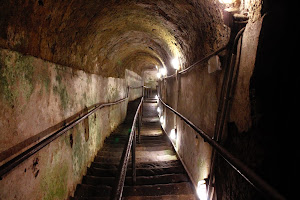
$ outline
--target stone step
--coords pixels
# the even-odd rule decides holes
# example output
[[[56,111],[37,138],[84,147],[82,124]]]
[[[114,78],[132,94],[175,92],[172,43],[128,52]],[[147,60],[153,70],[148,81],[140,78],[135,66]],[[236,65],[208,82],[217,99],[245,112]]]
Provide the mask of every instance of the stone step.
[[[161,146],[138,146],[136,147],[136,151],[147,151],[164,150],[173,150],[172,146],[168,145],[163,145]],[[100,150],[102,151],[119,152],[123,152],[124,148],[124,146],[122,147],[118,146],[112,147],[105,146]]]
[[[122,200],[200,200],[194,196],[196,195],[190,194],[185,194],[183,195],[169,195],[151,196],[134,196],[122,197]],[[70,200],[110,200],[110,198],[108,197],[71,197]]]
[[[172,195],[188,195],[193,194],[193,190],[189,182],[182,182],[180,183],[163,184],[149,185],[125,186],[124,185],[123,193],[122,197],[137,196],[151,196]],[[83,184],[79,184],[76,189],[75,195],[73,196],[78,197],[109,197],[112,189],[112,187],[108,186],[96,186]]]
[[[138,157],[155,156],[172,155],[176,155],[174,151],[172,150],[157,150],[153,151],[136,151],[136,155],[137,159]],[[119,151],[120,152],[103,151],[100,151],[97,155],[97,157],[116,157],[120,158],[121,157],[123,152]]]
[[[139,154],[136,154],[136,163],[143,162],[147,162],[162,161],[166,161],[177,160],[177,158],[176,154],[170,155],[166,154],[162,155],[160,155],[153,153],[149,153],[149,156],[139,156],[141,155],[145,155],[141,153],[137,153]],[[116,164],[120,163],[121,157],[121,156],[110,157],[104,156],[96,156],[94,160],[94,162],[100,162],[107,163]],[[131,162],[131,157],[130,155],[129,162]]]
[[[137,168],[136,171],[137,176],[151,176],[167,174],[176,174],[185,173],[184,168],[181,166],[175,166],[175,167],[155,168]],[[107,169],[97,168],[93,167],[95,168],[88,168],[87,173],[87,175],[101,177],[115,177],[117,173],[117,169]],[[126,177],[127,176],[131,176],[132,172],[132,170],[130,167],[127,171]]]
[[[168,195],[152,196],[135,196],[123,197],[122,200],[199,200],[194,196],[196,195],[190,194],[186,194],[182,195]]]
[[[168,137],[165,135],[152,136],[148,135],[150,136],[146,135],[140,135],[140,138],[143,140],[156,140],[161,139],[165,139]],[[112,140],[116,138],[123,139],[128,139],[128,135],[111,135],[104,140],[107,141]],[[144,128],[145,127],[142,127],[142,131]]]
[[[108,186],[95,186],[83,184],[78,184],[76,189],[74,197],[109,197],[112,189],[112,187]]]
[[[163,184],[176,183],[185,182],[189,182],[188,178],[186,174],[162,174],[164,175],[148,176],[137,176],[136,179],[136,185],[146,185]],[[112,186],[116,183],[114,183],[115,179],[114,177],[100,177],[92,176],[86,175],[88,176],[84,176],[82,183],[88,185],[93,185],[95,186],[102,185]],[[130,176],[126,177],[125,184],[126,185],[132,185],[132,177]]]
[[[152,185],[132,186],[125,186],[124,188],[123,195],[124,197],[133,196],[151,196],[170,195],[176,195],[189,194],[193,194],[193,190],[190,183],[188,182],[183,182],[181,183],[161,184]]]
[[[141,138],[139,146],[140,144],[141,146],[148,145],[146,146],[156,145],[154,146],[167,144],[169,145],[170,143],[168,139],[159,139],[153,140],[155,139],[149,140],[142,139]],[[127,138],[126,140],[120,139],[113,139],[105,141],[104,146],[118,145],[122,145],[123,146],[128,143],[128,142]],[[138,138],[136,141],[138,145]]]
[[[146,162],[136,163],[136,168],[159,168],[176,167],[182,167],[182,165],[179,160],[172,160],[174,161],[169,161],[151,162]],[[94,162],[91,164],[91,168],[95,168],[108,169],[113,169],[117,170],[119,165],[120,164],[111,165],[113,164],[102,163]],[[127,165],[130,166],[127,168],[130,168],[131,165]]]
[[[138,148],[139,147],[141,146],[144,147],[159,146],[163,145],[161,146],[167,146],[171,145],[170,141],[166,140],[159,140],[161,141],[151,142],[146,142],[136,143]],[[103,148],[107,147],[112,148],[118,148],[123,147],[125,146],[125,142],[119,141],[115,143],[104,143]]]

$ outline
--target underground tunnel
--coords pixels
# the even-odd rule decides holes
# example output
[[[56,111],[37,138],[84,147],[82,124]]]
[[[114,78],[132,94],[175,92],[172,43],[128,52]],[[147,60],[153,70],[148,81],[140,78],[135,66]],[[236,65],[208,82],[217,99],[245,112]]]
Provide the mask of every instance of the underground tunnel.
[[[124,199],[131,200],[186,199],[215,200],[292,199],[297,193],[295,179],[299,174],[296,136],[299,80],[292,68],[290,50],[291,38],[287,12],[287,3],[279,0],[91,0],[67,0],[63,1],[45,0],[0,0],[0,200],[43,199]]]

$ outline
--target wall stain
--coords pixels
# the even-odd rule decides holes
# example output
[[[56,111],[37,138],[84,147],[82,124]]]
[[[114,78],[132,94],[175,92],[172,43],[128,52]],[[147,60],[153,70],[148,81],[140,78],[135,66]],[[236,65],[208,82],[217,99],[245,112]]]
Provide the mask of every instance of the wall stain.
[[[61,103],[63,110],[66,110],[68,108],[69,98],[69,96],[66,87],[62,81],[62,78],[59,72],[59,70],[64,69],[63,67],[59,68],[56,67],[57,74],[56,77],[56,81],[57,85],[53,86],[53,91],[54,93],[59,95]]]
[[[17,104],[19,100],[24,99],[27,103],[34,89],[35,81],[33,77],[34,73],[34,69],[32,63],[32,57],[26,56],[22,56],[21,54],[9,52],[2,51],[0,54],[0,94],[5,101],[12,107]]]

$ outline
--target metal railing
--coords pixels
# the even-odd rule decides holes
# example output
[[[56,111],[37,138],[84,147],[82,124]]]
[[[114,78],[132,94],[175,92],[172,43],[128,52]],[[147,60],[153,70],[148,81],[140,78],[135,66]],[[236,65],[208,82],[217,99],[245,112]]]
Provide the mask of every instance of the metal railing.
[[[18,155],[11,159],[1,166],[0,167],[0,180],[2,180],[3,176],[20,164],[27,159],[36,153],[56,139],[81,122],[85,119],[87,118],[98,110],[105,107],[115,105],[120,103],[123,102],[129,98],[129,90],[132,89],[143,88],[143,86],[134,87],[128,86],[127,91],[126,97],[111,103],[99,103],[94,105],[90,111],[76,119],[75,119],[69,123],[70,124],[65,125],[55,132],[46,138],[36,144]]]
[[[136,125],[138,128],[138,140],[139,142],[140,134],[141,119],[142,113],[142,108],[144,97],[142,97],[134,117],[133,123],[131,129],[131,130],[127,144],[124,149],[122,155],[117,175],[115,180],[116,180],[112,191],[110,199],[113,200],[119,200],[122,198],[122,194],[127,170],[127,166],[129,161],[130,156],[130,152],[131,152],[132,160],[132,179],[133,185],[135,184],[136,180],[136,169],[135,160],[136,140]]]
[[[226,162],[238,173],[248,182],[255,188],[259,191],[266,196],[271,198],[274,199],[278,199],[282,200],[286,198],[284,197],[280,194],[271,186],[254,172],[254,171],[249,168],[242,162],[237,158],[234,156],[223,147],[216,141],[210,137],[210,136],[181,114],[168,105],[159,97],[159,101],[167,108],[179,117],[195,131],[203,138],[205,142],[209,143]]]
[[[183,74],[186,73],[192,69],[199,64],[210,59],[212,56],[216,55],[225,50],[228,46],[228,44],[224,45],[224,46],[209,54],[203,58],[197,61],[185,69],[184,69],[180,71],[178,71],[178,72],[168,76],[163,77],[163,79],[167,79],[169,78],[176,77],[178,73],[179,74]]]
[[[151,87],[144,86],[144,97],[146,98],[150,98],[152,95],[154,91],[153,90]]]

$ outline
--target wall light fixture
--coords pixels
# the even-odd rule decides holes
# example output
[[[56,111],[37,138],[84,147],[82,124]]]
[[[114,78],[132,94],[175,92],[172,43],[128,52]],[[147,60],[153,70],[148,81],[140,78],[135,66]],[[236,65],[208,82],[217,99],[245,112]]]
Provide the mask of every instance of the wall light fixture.
[[[201,180],[198,182],[197,189],[197,194],[200,200],[207,200],[207,193],[206,186],[206,182],[205,180]]]
[[[175,141],[177,137],[177,133],[176,129],[172,129],[170,133],[170,138]]]
[[[179,70],[180,69],[179,62],[178,58],[173,58],[171,62],[172,65],[174,69]]]

